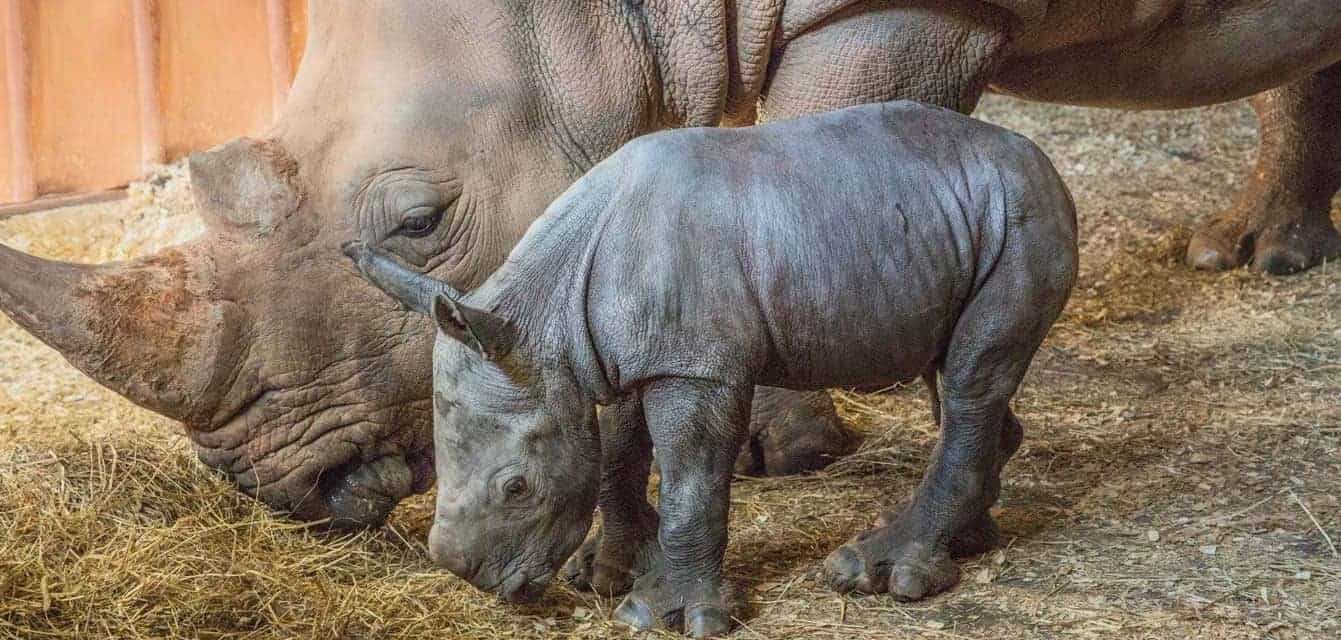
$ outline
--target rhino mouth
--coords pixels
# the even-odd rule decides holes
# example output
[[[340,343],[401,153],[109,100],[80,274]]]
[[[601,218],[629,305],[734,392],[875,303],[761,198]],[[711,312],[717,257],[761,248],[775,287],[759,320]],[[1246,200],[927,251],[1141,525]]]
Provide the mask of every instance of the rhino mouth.
[[[317,485],[318,507],[324,514],[328,527],[338,530],[345,530],[381,526],[399,502],[412,493],[415,485],[424,481],[417,477],[408,456],[391,455],[366,462],[349,462],[331,472],[323,474]]]
[[[267,390],[219,426],[209,430],[187,429],[201,461],[222,475],[241,492],[296,520],[321,523],[323,529],[350,530],[381,526],[398,503],[410,495],[426,491],[434,482],[428,402],[414,401],[387,406],[372,406],[356,400],[348,404],[317,407],[302,401],[321,397],[308,389]],[[345,384],[357,385],[356,379]]]

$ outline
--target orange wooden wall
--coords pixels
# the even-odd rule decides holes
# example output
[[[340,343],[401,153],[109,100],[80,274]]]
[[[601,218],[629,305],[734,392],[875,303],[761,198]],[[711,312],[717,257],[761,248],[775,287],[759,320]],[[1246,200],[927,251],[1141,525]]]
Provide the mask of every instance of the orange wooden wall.
[[[150,164],[173,160],[239,135],[258,134],[271,122],[288,89],[302,49],[306,18],[306,0],[0,0],[2,31],[0,102],[0,203],[23,201],[39,196],[90,191],[123,185],[139,176]]]

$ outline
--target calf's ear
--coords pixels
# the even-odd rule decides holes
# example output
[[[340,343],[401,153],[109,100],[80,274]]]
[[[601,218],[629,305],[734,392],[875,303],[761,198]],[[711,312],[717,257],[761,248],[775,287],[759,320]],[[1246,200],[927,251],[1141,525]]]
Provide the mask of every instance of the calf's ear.
[[[478,352],[489,361],[497,362],[508,355],[515,341],[515,329],[509,321],[491,313],[469,307],[446,295],[437,295],[433,301],[431,315],[443,333],[459,341]]]

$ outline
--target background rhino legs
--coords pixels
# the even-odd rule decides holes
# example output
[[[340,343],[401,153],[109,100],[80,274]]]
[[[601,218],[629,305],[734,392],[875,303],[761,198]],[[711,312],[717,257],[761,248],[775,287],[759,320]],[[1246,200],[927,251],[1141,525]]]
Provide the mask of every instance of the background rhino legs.
[[[1341,237],[1330,219],[1331,201],[1341,184],[1341,130],[1336,126],[1341,119],[1341,65],[1335,65],[1311,76],[1253,97],[1252,103],[1261,124],[1259,157],[1246,189],[1231,208],[1211,219],[1193,237],[1187,251],[1187,262],[1200,269],[1222,270],[1250,264],[1257,269],[1274,274],[1295,273],[1341,255]]]
[[[915,100],[968,113],[975,107],[992,73],[999,66],[1002,48],[1007,42],[1003,12],[983,8],[980,3],[955,0],[926,0],[898,3],[871,0],[856,3],[788,37],[775,51],[762,101],[761,119],[772,120],[832,110],[855,105],[899,99]]]
[[[836,412],[831,398],[823,391],[799,392],[772,387],[755,387],[748,438],[737,459],[735,471],[738,475],[757,476],[776,476],[796,474],[821,469],[838,458],[854,451],[861,439],[843,424]]]

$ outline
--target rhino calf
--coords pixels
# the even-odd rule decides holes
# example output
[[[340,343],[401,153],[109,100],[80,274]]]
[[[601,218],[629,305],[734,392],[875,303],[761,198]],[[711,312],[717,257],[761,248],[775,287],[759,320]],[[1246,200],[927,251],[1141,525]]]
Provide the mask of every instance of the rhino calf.
[[[953,586],[959,573],[951,554],[977,552],[990,543],[996,530],[987,509],[997,500],[1001,467],[1019,444],[1022,430],[1008,407],[1028,364],[1070,294],[1077,268],[1075,211],[1069,192],[1042,151],[1021,136],[947,110],[897,101],[742,129],[685,129],[638,138],[601,163],[552,204],[488,282],[465,295],[402,266],[386,254],[357,242],[345,247],[366,277],[413,309],[433,316],[441,331],[434,353],[435,442],[438,494],[429,546],[434,560],[478,587],[518,602],[537,597],[585,537],[599,493],[607,526],[604,555],[636,581],[615,616],[639,628],[667,625],[700,637],[729,631],[733,604],[721,585],[730,483],[755,384],[801,389],[888,384],[939,373],[942,440],[912,502],[829,555],[826,577],[840,591],[883,592],[914,600]],[[654,444],[661,476],[658,534],[611,536],[610,519],[658,521],[635,505],[606,504],[611,469],[645,457]],[[618,420],[597,422],[595,407],[613,404]]]

